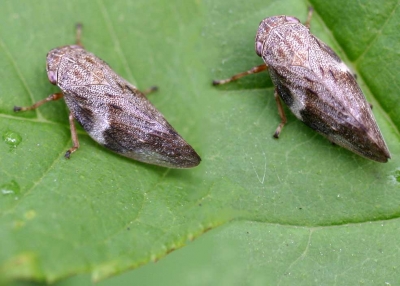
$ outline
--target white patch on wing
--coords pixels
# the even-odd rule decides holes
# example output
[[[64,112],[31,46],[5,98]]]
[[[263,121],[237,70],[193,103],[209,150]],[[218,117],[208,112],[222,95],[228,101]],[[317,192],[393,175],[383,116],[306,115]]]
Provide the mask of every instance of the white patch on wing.
[[[296,98],[293,102],[292,106],[290,106],[290,109],[295,116],[299,119],[302,120],[301,114],[300,113],[305,107],[302,101],[300,100],[296,100]]]
[[[340,71],[347,72],[351,72],[347,66],[344,62],[342,62],[337,65]]]
[[[103,145],[105,144],[105,139],[103,134],[106,130],[110,128],[110,125],[106,115],[105,117],[104,114],[100,114],[94,113],[93,116],[93,122],[95,122],[93,129],[91,130],[89,134],[94,140]]]

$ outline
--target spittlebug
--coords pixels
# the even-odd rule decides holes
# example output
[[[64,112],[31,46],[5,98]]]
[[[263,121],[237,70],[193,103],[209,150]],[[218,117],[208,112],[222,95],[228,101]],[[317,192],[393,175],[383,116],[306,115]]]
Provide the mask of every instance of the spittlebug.
[[[366,158],[380,162],[387,162],[390,157],[389,151],[374,118],[370,107],[357,83],[354,75],[330,47],[310,33],[309,26],[312,13],[311,7],[307,21],[304,26],[297,18],[285,15],[269,17],[261,21],[256,35],[255,44],[256,53],[264,60],[265,64],[255,67],[248,71],[235,75],[229,79],[213,81],[213,85],[220,85],[240,78],[246,75],[256,73],[268,69],[270,76],[275,87],[275,96],[281,121],[273,136],[278,138],[281,131],[287,120],[280,99],[281,98],[297,118],[332,142]]]
[[[69,118],[73,146],[65,153],[66,159],[80,147],[74,123],[75,118],[96,142],[121,155],[143,162],[171,168],[188,168],[197,166],[202,160],[194,150],[172,127],[158,110],[149,102],[144,93],[140,92],[137,88],[118,75],[102,60],[84,49],[80,41],[81,25],[78,24],[76,45],[69,45],[52,49],[47,55],[47,73],[49,81],[60,88],[62,92],[53,94],[29,107],[14,107],[14,111],[21,111],[32,110],[49,101],[57,100],[63,97],[70,111]]]

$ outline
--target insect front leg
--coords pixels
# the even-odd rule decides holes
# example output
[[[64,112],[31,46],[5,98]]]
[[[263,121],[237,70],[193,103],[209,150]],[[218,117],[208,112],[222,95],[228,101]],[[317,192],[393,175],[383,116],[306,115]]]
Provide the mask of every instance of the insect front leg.
[[[53,101],[60,99],[64,96],[63,93],[59,92],[61,93],[56,93],[51,95],[46,98],[39,101],[30,106],[26,107],[24,107],[14,106],[14,112],[26,111],[35,109],[44,104],[48,102]],[[69,159],[71,154],[76,151],[79,147],[79,143],[75,125],[74,122],[74,117],[72,113],[70,113],[69,116],[69,120],[73,145],[73,147],[68,150],[65,155],[66,158]]]
[[[151,87],[143,91],[143,94],[147,96],[148,94],[158,91],[158,87],[156,86],[151,86]]]
[[[281,118],[281,122],[278,126],[273,136],[275,138],[279,138],[280,133],[282,129],[287,122],[287,119],[281,102],[277,89],[275,89],[274,96],[276,101],[279,114]]]
[[[213,85],[220,85],[228,83],[236,80],[248,75],[258,73],[263,71],[267,69],[268,68],[266,64],[262,64],[262,65],[257,66],[247,71],[234,75],[231,77],[227,79],[219,80],[215,80],[213,81]]]
[[[308,16],[306,21],[304,25],[308,28],[310,28],[310,24],[312,16],[314,10],[313,7],[309,6],[308,9]]]
[[[73,145],[65,154],[65,158],[69,159],[71,154],[76,151],[79,147],[79,143],[76,129],[74,119],[75,121],[75,119],[72,113],[70,111],[69,118],[70,128],[71,132],[71,136]]]
[[[63,96],[64,95],[60,92],[61,93],[55,93],[42,100],[39,101],[30,106],[26,107],[24,107],[14,106],[14,112],[26,111],[35,109],[47,102],[54,101],[62,98]]]
[[[76,45],[83,47],[81,40],[82,30],[82,25],[81,23],[77,23],[76,26]]]

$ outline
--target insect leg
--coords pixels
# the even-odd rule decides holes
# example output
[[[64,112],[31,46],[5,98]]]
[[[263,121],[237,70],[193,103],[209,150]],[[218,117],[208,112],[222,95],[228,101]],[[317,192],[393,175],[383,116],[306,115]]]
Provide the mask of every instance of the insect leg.
[[[261,64],[263,65],[256,66],[249,70],[235,75],[227,79],[221,80],[215,80],[213,81],[213,85],[220,85],[228,83],[248,75],[261,72],[267,69],[268,68],[266,64]]]
[[[310,22],[312,17],[313,11],[314,10],[313,7],[309,6],[308,9],[308,16],[306,21],[304,25],[308,28],[310,28]]]
[[[81,40],[82,29],[82,25],[81,23],[77,23],[76,26],[76,45],[78,45],[82,47],[83,47]]]
[[[274,96],[277,103],[278,111],[281,118],[281,122],[278,126],[273,136],[273,137],[278,138],[282,129],[287,122],[287,119],[281,102],[280,99],[279,95],[276,89],[275,88]]]
[[[143,91],[143,94],[147,96],[149,94],[154,92],[158,90],[158,87],[157,86],[153,86]]]
[[[52,101],[54,101],[62,98],[63,96],[64,95],[60,92],[61,93],[55,93],[51,95],[46,98],[39,101],[30,106],[26,107],[24,107],[14,106],[14,112],[26,111],[35,109],[47,102]]]
[[[65,154],[65,158],[69,159],[71,154],[76,151],[79,147],[79,143],[76,128],[74,123],[74,119],[75,119],[72,113],[70,111],[69,118],[70,128],[71,132],[71,136],[73,144],[73,145]]]

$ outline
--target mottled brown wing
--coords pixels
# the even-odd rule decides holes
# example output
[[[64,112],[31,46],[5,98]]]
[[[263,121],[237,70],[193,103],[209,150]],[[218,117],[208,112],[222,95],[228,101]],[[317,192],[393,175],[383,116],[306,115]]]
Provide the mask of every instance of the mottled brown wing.
[[[333,51],[325,44],[311,35],[309,45],[307,66],[286,66],[274,65],[269,67],[270,74],[280,96],[298,118],[312,128],[325,136],[333,142],[363,156],[377,161],[386,162],[390,156],[387,149],[383,149],[379,146],[386,146],[367,102],[353,75],[347,67]]]
[[[83,60],[80,56],[72,59],[76,62],[83,62],[78,64],[71,64],[60,77],[60,87],[63,91],[67,105],[77,120],[94,140],[115,152],[127,157],[144,162],[168,167],[181,168],[193,167],[199,164],[200,158],[190,145],[176,132],[163,116],[148,100],[140,91],[119,76],[106,64],[98,65],[92,64],[99,60],[93,54],[86,52]],[[74,85],[63,85],[62,82],[78,79],[82,79]]]

